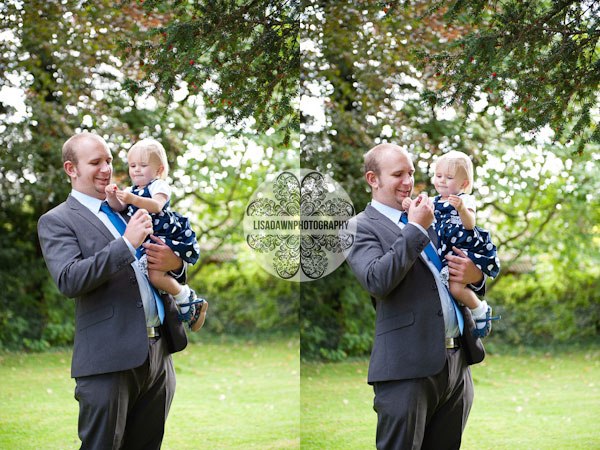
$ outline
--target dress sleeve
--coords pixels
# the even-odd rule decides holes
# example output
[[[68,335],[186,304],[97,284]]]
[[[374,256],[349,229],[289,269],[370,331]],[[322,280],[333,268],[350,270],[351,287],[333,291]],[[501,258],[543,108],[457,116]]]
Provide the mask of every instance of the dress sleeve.
[[[149,187],[149,192],[153,198],[155,194],[161,193],[167,196],[167,199],[170,199],[171,193],[171,189],[167,182],[161,179],[158,179],[152,183]]]
[[[465,194],[461,197],[466,207],[476,213],[476,206],[475,197],[471,195]]]

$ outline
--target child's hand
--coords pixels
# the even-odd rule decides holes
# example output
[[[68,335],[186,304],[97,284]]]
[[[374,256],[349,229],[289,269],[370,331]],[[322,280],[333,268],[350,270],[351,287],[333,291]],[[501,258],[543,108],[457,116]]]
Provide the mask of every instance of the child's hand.
[[[454,195],[449,195],[448,200],[451,205],[459,212],[464,208],[464,204],[460,196]]]
[[[105,189],[106,194],[110,196],[115,196],[116,193],[118,189],[116,184],[113,183],[106,186]]]
[[[402,202],[402,207],[404,211],[408,212],[410,208],[412,202],[410,198],[406,197]]]
[[[128,204],[132,203],[132,199],[133,195],[129,192],[118,190],[117,189],[116,194],[117,198],[122,202],[126,204]]]

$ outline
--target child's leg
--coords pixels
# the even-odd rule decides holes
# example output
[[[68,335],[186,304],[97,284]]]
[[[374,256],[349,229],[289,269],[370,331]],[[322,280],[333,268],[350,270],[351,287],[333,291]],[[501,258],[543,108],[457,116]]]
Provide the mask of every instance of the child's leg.
[[[155,287],[174,296],[179,295],[184,285],[181,285],[172,277],[165,272],[154,270],[148,269],[148,276],[151,284]]]
[[[472,310],[480,306],[482,302],[478,298],[475,293],[464,284],[453,281],[449,281],[449,289],[452,296],[455,300],[459,301]]]
[[[187,301],[190,295],[190,290],[188,286],[179,284],[176,280],[165,272],[148,269],[148,276],[150,281],[153,286],[162,290],[170,294],[174,297],[176,304],[188,302]],[[188,306],[179,308],[181,313],[186,313],[189,308]]]
[[[491,317],[491,309],[485,300],[480,300],[473,291],[463,284],[451,281],[449,284],[449,290],[454,299],[459,301],[466,305],[470,310],[474,320],[487,318],[488,310]],[[483,329],[489,327],[485,335],[489,334],[489,330],[491,329],[491,322],[484,322],[475,322],[476,328]]]
[[[148,276],[150,281],[153,286],[173,295],[176,304],[181,314],[186,314],[193,308],[189,317],[181,320],[189,321],[189,325],[192,331],[196,331],[202,327],[204,323],[208,305],[206,301],[201,304],[198,303],[191,306],[180,306],[180,304],[189,303],[198,300],[194,292],[186,285],[181,285],[172,277],[165,272],[153,270],[148,270]]]

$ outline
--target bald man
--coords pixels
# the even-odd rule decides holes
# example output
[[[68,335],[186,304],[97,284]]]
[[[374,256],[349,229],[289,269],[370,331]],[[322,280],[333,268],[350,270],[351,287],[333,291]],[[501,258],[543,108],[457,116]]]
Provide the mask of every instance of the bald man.
[[[63,165],[72,185],[72,191],[66,201],[42,216],[38,223],[38,235],[46,264],[60,291],[68,297],[76,298],[75,335],[71,372],[76,381],[75,397],[79,403],[79,436],[82,442],[81,449],[160,449],[165,423],[175,389],[175,375],[170,353],[184,349],[188,341],[183,326],[177,319],[177,310],[170,296],[156,296],[137,262],[136,250],[152,231],[152,222],[148,213],[141,209],[129,220],[107,208],[105,189],[112,177],[112,157],[107,143],[96,134],[82,133],[72,137],[63,145]],[[158,242],[154,245],[144,244],[148,252],[148,258],[157,269],[176,271],[177,278],[183,282],[185,278],[185,264],[165,245]]]
[[[374,388],[374,408],[378,417],[376,441],[377,450],[425,449],[430,450],[458,449],[473,399],[473,385],[469,365],[483,359],[484,351],[480,340],[473,336],[474,324],[470,312],[454,303],[442,281],[435,263],[437,238],[432,226],[434,211],[432,200],[423,194],[412,200],[408,215],[403,211],[402,202],[412,194],[415,169],[410,155],[401,147],[391,144],[381,144],[367,152],[364,159],[366,181],[372,189],[372,202],[355,218],[356,226],[355,243],[346,259],[356,277],[371,296],[376,312],[375,337],[369,366],[368,381]],[[460,250],[455,249],[456,256],[449,257],[450,279],[471,285],[477,294],[483,294],[485,287],[484,275]]]

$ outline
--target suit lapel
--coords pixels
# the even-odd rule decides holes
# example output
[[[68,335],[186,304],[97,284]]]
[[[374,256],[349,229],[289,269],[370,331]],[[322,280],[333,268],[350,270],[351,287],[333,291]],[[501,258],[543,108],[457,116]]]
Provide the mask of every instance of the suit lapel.
[[[109,242],[115,239],[115,238],[112,234],[100,220],[100,219],[93,214],[88,208],[83,205],[76,199],[73,196],[69,195],[67,199],[67,205],[79,216],[95,228],[106,237]]]
[[[427,230],[430,238],[430,240],[436,250],[438,249],[439,245],[437,233],[436,233],[434,228],[433,225]]]
[[[365,209],[365,213],[370,219],[378,221],[389,230],[397,236],[401,235],[401,228],[391,220],[387,217],[381,213],[369,203]],[[438,241],[437,234],[435,231],[433,226],[430,226],[427,231],[429,237],[431,242],[437,251]],[[419,254],[419,258],[423,263],[427,264],[427,262],[423,255],[423,251]]]
[[[379,223],[384,226],[394,234],[398,236],[402,233],[400,227],[387,217],[381,213],[376,209],[369,203],[365,209],[365,213],[370,219],[375,220]]]

